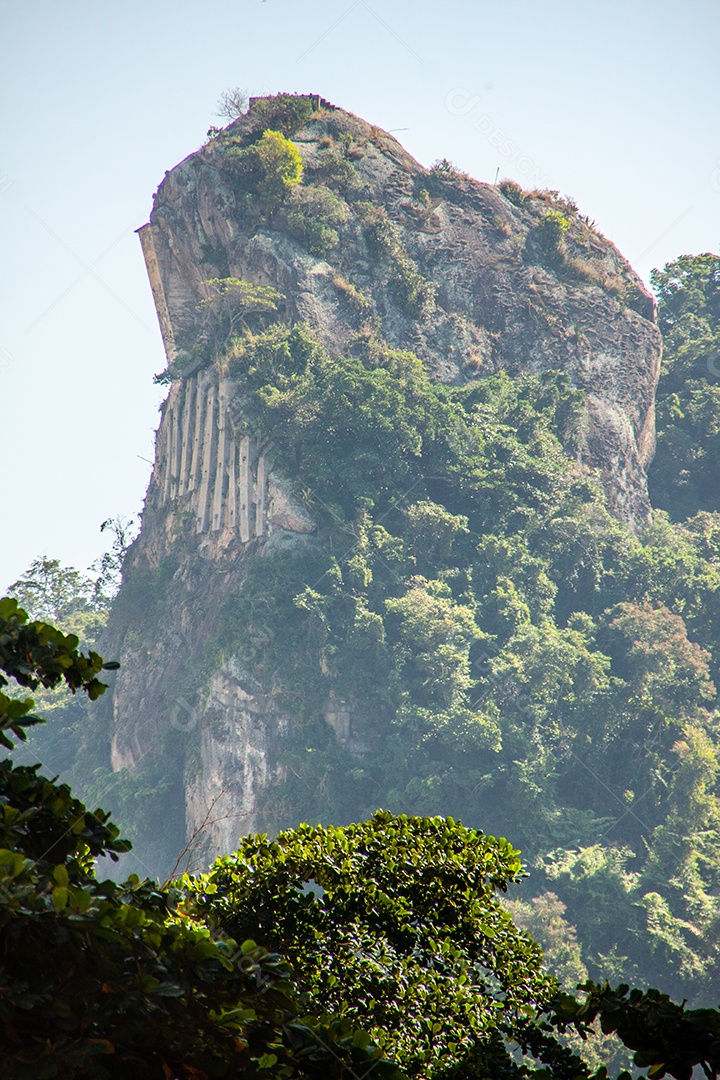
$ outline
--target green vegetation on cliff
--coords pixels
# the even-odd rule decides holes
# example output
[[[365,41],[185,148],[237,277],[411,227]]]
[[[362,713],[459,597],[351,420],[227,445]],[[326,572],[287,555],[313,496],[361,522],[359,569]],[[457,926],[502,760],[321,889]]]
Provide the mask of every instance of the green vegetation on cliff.
[[[227,596],[216,650],[255,669],[254,641],[262,639],[264,683],[303,724],[283,753],[290,769],[282,790],[284,820],[356,821],[380,804],[399,812],[444,813],[513,837],[533,863],[535,896],[551,890],[566,905],[589,973],[665,982],[674,993],[706,999],[720,972],[716,930],[720,924],[720,817],[715,683],[720,657],[718,522],[706,512],[674,526],[662,512],[636,537],[610,515],[596,479],[572,460],[582,399],[561,373],[512,379],[502,374],[454,388],[431,382],[413,355],[389,350],[372,333],[360,335],[346,357],[329,357],[305,329],[277,326],[233,341],[224,364],[243,389],[248,426],[273,443],[281,470],[295,481],[320,526],[318,538],[298,548],[251,558],[240,592]],[[355,743],[330,738],[325,716],[334,709],[350,715]]]
[[[717,481],[720,468],[720,257],[709,253],[698,256],[682,256],[651,276],[659,301],[659,321],[664,343],[663,368],[657,396],[658,439],[656,457],[649,473],[650,489],[654,504],[666,509],[674,519],[683,519],[702,511],[717,512],[720,508],[720,492]]]

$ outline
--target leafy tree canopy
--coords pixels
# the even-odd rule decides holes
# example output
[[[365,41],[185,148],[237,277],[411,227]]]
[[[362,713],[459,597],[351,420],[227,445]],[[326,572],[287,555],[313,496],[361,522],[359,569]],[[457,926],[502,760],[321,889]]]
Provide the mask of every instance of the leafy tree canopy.
[[[657,398],[658,443],[655,459],[649,473],[651,495],[654,503],[666,509],[677,519],[690,517],[699,511],[720,511],[716,480],[720,463],[720,256],[707,253],[695,256],[684,255],[651,274],[651,280],[658,299],[658,317],[664,345],[664,358]]]
[[[596,477],[573,461],[583,398],[559,373],[513,379],[503,373],[456,388],[432,383],[413,354],[391,350],[370,330],[359,335],[344,357],[329,357],[305,327],[274,326],[235,338],[226,355],[227,371],[240,383],[248,427],[273,445],[277,461],[319,523],[318,538],[301,550],[249,560],[241,587],[226,597],[216,647],[221,654],[240,655],[298,719],[302,735],[282,750],[290,768],[279,795],[292,819],[348,821],[366,816],[380,797],[393,810],[433,815],[441,810],[517,836],[568,912],[590,974],[658,981],[672,956],[672,992],[709,994],[720,962],[716,946],[719,834],[704,828],[718,810],[714,708],[720,649],[720,572],[715,518],[707,513],[677,527],[661,512],[638,538],[609,515]],[[360,761],[328,738],[328,700],[336,701],[359,722],[366,756]],[[602,837],[597,870],[586,890],[581,860],[563,862],[567,850],[591,852]],[[681,889],[673,865],[693,867],[693,889]],[[616,852],[625,852],[623,879],[612,872]],[[262,667],[256,668],[252,642],[262,635]],[[677,831],[692,839],[681,858]],[[550,853],[564,853],[557,873]],[[622,910],[622,934],[612,910]]]
[[[511,1075],[517,1071],[502,1041],[543,1046],[541,1030],[531,1032],[529,1019],[551,999],[556,983],[541,970],[539,948],[515,927],[496,895],[522,874],[519,854],[506,842],[463,827],[452,819],[395,817],[378,811],[368,822],[343,828],[302,826],[271,841],[262,835],[245,838],[236,854],[219,859],[206,877],[184,879],[183,884],[195,893],[200,912],[217,920],[225,931],[241,938],[252,925],[258,940],[290,957],[310,1011],[322,1008],[366,1027],[378,1042],[412,1077]],[[550,1039],[547,1046],[560,1062],[570,1058]]]

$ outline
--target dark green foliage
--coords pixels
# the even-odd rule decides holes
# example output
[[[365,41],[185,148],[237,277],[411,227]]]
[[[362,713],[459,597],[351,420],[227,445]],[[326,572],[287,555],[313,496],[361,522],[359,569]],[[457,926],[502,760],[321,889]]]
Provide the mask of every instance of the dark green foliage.
[[[282,949],[293,963],[310,1009],[327,1008],[332,1014],[363,1025],[412,1078],[521,1075],[499,1039],[499,1033],[518,1044],[530,1040],[530,1017],[549,1003],[555,983],[541,972],[538,946],[517,930],[496,896],[522,873],[518,853],[507,842],[467,829],[450,819],[397,817],[378,811],[370,821],[342,829],[303,826],[269,841],[265,836],[247,836],[236,854],[219,859],[207,876],[183,882],[196,893],[198,909],[235,937],[243,937],[251,925],[265,947]],[[560,1062],[565,1055],[548,1039],[548,1046]]]
[[[279,131],[286,137],[292,137],[311,117],[316,110],[317,98],[294,94],[279,94],[274,96],[259,98],[253,101],[248,115],[255,125]]]
[[[541,248],[549,261],[553,263],[562,264],[566,252],[565,235],[570,227],[570,223],[566,216],[558,210],[550,210],[543,217],[534,231],[534,238]]]
[[[7,799],[3,809],[4,818],[2,844],[4,849],[20,850],[34,865],[47,860],[51,854],[50,865],[69,864],[76,877],[90,871],[94,859],[107,854],[116,862],[117,855],[129,849],[129,843],[118,839],[120,832],[101,809],[92,813],[75,798],[67,785],[59,784],[38,775],[37,766],[13,768],[12,763],[5,759],[1,764],[3,792]]]
[[[89,862],[93,855],[125,850],[102,811],[92,814],[70,797],[69,791],[27,769],[12,769],[6,762],[0,775],[5,821],[0,838],[0,933],[4,958],[0,967],[0,1053],[8,1080],[73,1076],[139,1078],[230,1076],[345,1076],[345,1068],[376,1069],[379,1076],[396,1074],[379,1060],[380,1055],[348,1025],[334,1020],[300,1020],[287,964],[250,941],[240,946],[231,937],[182,912],[182,895],[132,878],[122,886],[94,879]],[[53,812],[42,810],[49,800]]]
[[[0,672],[0,688],[8,687],[10,677],[20,686],[33,690],[39,687],[51,689],[63,683],[73,692],[82,688],[91,700],[96,700],[106,687],[97,677],[102,670],[115,668],[117,664],[105,664],[97,653],[91,651],[86,655],[78,652],[79,639],[74,634],[65,635],[51,625],[41,622],[28,622],[26,613],[19,606],[16,600],[7,597],[0,600]],[[22,740],[25,736],[24,728],[43,721],[32,713],[33,699],[12,698],[0,691],[0,743],[9,749],[14,745],[6,732]]]
[[[662,271],[654,271],[651,278],[658,300],[658,316],[664,344],[663,363],[657,397],[657,418],[658,436],[656,456],[649,473],[650,490],[654,503],[664,508],[676,519],[688,518],[701,511],[718,512],[720,508],[717,480],[720,463],[720,257],[709,253],[697,256],[683,256],[667,265]]]
[[[419,361],[409,353],[387,352],[375,363],[357,358],[329,358],[304,329],[277,327],[261,335],[249,336],[237,341],[229,355],[229,373],[246,381],[253,394],[248,403],[248,420],[271,438],[291,474],[310,487],[329,509],[336,504],[351,519],[360,499],[372,497],[383,504],[410,485],[421,472],[420,458],[425,445],[432,446],[444,421],[452,432],[452,407],[444,410],[441,393],[433,391]]]
[[[586,1031],[595,1018],[599,1018],[604,1033],[616,1032],[626,1047],[634,1051],[634,1064],[639,1068],[648,1069],[647,1075],[658,1080],[667,1074],[681,1080],[690,1080],[695,1066],[700,1066],[709,1080],[714,1080],[720,1073],[720,1012],[715,1009],[688,1010],[670,1000],[668,996],[654,989],[644,992],[621,983],[615,990],[606,983],[600,985],[590,982],[582,988],[588,991],[585,1001],[580,1002],[571,995],[561,995],[556,1002],[551,1022],[560,1027],[570,1023],[580,1031]],[[604,1069],[595,1075],[602,1080],[607,1073]],[[631,1074],[625,1072],[622,1077],[629,1079]]]
[[[698,256],[684,255],[669,263],[661,270],[652,271],[652,279],[659,303],[659,324],[665,341],[676,348],[689,344],[693,330],[702,327],[704,333],[713,333],[720,318],[720,266],[718,255],[706,253]]]
[[[346,821],[366,816],[379,800],[398,812],[447,813],[518,837],[537,864],[538,884],[557,893],[581,942],[583,962],[592,974],[662,981],[665,965],[671,962],[670,991],[706,995],[720,969],[716,945],[720,852],[713,823],[718,815],[717,746],[713,710],[720,652],[718,526],[709,514],[678,529],[661,512],[640,540],[609,515],[595,477],[573,463],[583,397],[556,374],[513,380],[503,373],[456,389],[430,383],[416,359],[365,337],[349,358],[329,358],[304,330],[279,327],[235,341],[227,362],[242,386],[249,425],[276,448],[278,466],[293,479],[321,529],[305,555],[251,561],[245,585],[227,600],[223,651],[244,653],[259,626],[264,643],[262,677],[303,726],[283,752],[289,773],[278,794],[284,818]],[[340,715],[348,718],[363,755],[330,734]],[[617,911],[628,933],[618,934]]]
[[[389,280],[397,301],[407,314],[419,319],[427,318],[434,310],[437,287],[419,273],[417,265],[407,252],[402,242],[398,228],[392,221],[383,207],[369,202],[358,202],[353,206],[364,227],[371,252],[387,261],[390,268]]]
[[[323,149],[318,162],[313,165],[312,170],[313,179],[317,180],[335,190],[346,199],[357,199],[368,186],[362,179],[359,172],[349,155],[348,147],[343,144],[331,143],[328,147]]]
[[[465,828],[451,818],[414,818],[377,811],[369,821],[344,828],[302,826],[270,840],[265,836],[247,836],[235,854],[218,859],[208,874],[180,882],[188,894],[185,907],[238,939],[252,932],[265,947],[283,952],[292,960],[304,1001],[311,1010],[328,1009],[334,1016],[365,1027],[409,1076],[419,1079],[535,1076],[577,1080],[605,1080],[609,1070],[585,1062],[585,1039],[598,1046],[593,1025],[598,1018],[604,1034],[614,1033],[648,1075],[689,1080],[695,1063],[713,1080],[720,1064],[720,1015],[715,1009],[687,1010],[656,990],[641,991],[586,982],[584,1000],[557,990],[555,979],[542,972],[538,947],[513,924],[506,910],[528,908],[521,902],[500,903],[498,895],[523,876],[519,854],[505,841]],[[565,907],[552,893],[533,900],[532,923],[551,941],[547,956],[563,964],[575,982],[585,977],[573,929],[562,918]],[[577,1032],[570,1050],[558,1035]],[[610,1052],[610,1040],[598,1044]]]

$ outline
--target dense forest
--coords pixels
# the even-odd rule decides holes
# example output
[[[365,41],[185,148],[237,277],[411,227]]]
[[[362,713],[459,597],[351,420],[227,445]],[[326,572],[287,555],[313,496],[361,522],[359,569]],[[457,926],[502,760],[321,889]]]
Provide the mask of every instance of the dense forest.
[[[94,876],[97,856],[128,858],[124,835],[161,876],[181,867],[183,837],[157,833],[179,797],[158,754],[137,770],[109,771],[101,731],[102,660],[93,652],[113,603],[141,613],[148,580],[120,574],[132,523],[113,522],[114,550],[87,575],[48,558],[34,562],[2,603],[1,666],[16,687],[1,698],[8,749],[31,728],[26,744],[3,766],[2,919],[17,957],[2,969],[0,1007],[15,1077],[136,1076],[361,1076],[468,1077],[521,1075],[545,1064],[545,1075],[575,1077],[624,1060],[618,1043],[580,1037],[597,1016],[656,1075],[689,1076],[687,1061],[718,1069],[720,954],[720,746],[716,687],[720,685],[720,257],[685,255],[652,274],[665,353],[657,398],[657,451],[648,475],[653,515],[634,531],[611,514],[597,474],[577,462],[583,395],[563,372],[496,373],[455,386],[432,380],[413,353],[390,348],[370,321],[342,357],[331,355],[307,326],[271,321],[278,295],[217,278],[214,335],[190,349],[169,377],[181,378],[188,365],[209,364],[239,384],[247,425],[269,444],[319,525],[310,544],[249,556],[241,587],[226,594],[211,647],[188,667],[231,655],[298,720],[283,754],[288,766],[273,795],[291,829],[274,841],[250,836],[202,876],[184,875],[161,887],[135,876],[121,885]],[[330,738],[322,713],[329,696],[363,714],[363,754]],[[685,1012],[667,1000],[606,981],[660,989],[688,1006]],[[242,151],[235,167],[249,186],[259,163]],[[284,154],[284,136],[268,131],[267,156]],[[36,979],[51,949],[58,960],[45,986]],[[78,800],[111,807],[121,831],[100,810],[91,815]],[[333,225],[324,208],[304,207],[307,215]],[[24,705],[18,685],[35,691],[35,706]],[[589,996],[581,1002],[571,995],[584,982]],[[368,227],[383,230],[367,204]]]

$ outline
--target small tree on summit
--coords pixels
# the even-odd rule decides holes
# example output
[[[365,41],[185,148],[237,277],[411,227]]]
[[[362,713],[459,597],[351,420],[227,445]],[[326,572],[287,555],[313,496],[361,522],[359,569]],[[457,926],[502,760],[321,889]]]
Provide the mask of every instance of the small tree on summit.
[[[234,87],[223,91],[216,107],[215,115],[224,119],[231,121],[245,114],[248,104],[248,95],[246,91],[238,87]]]

